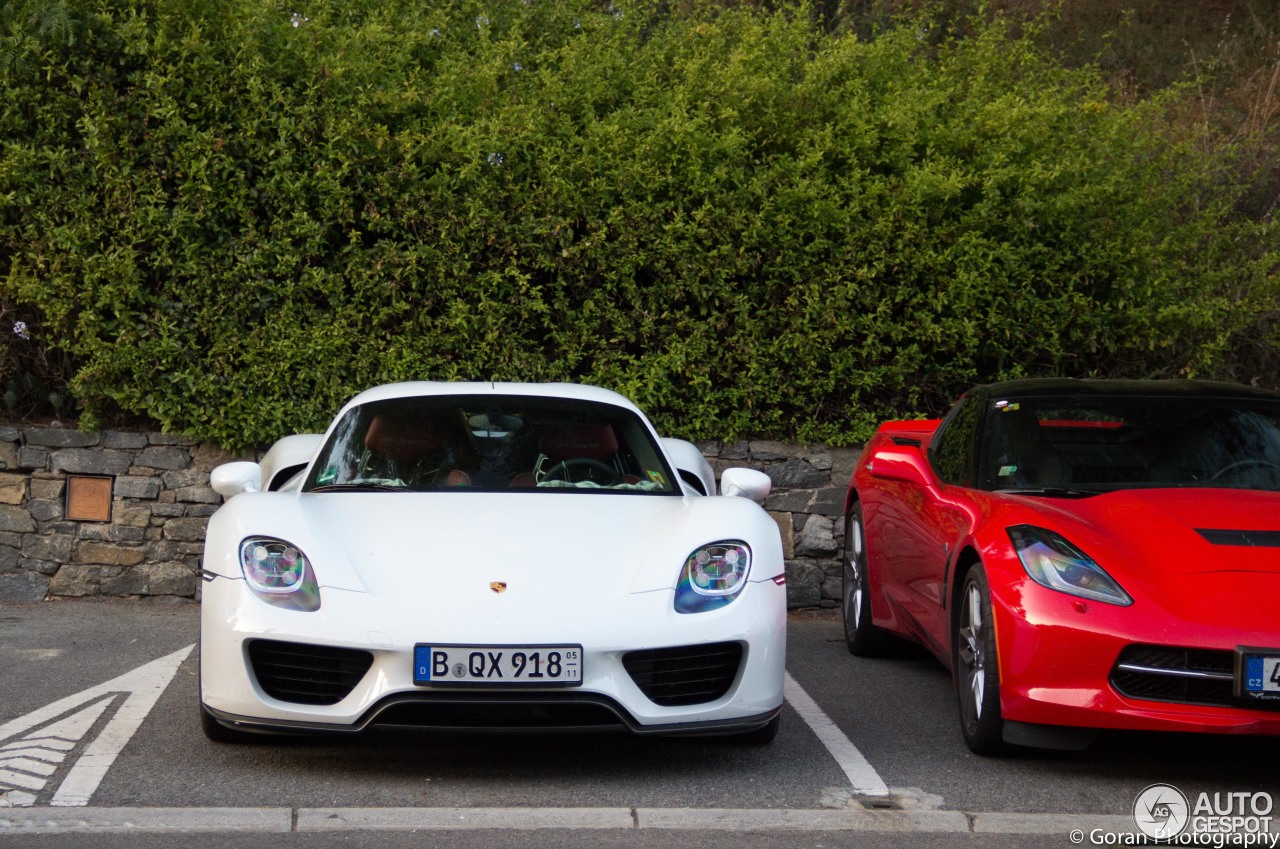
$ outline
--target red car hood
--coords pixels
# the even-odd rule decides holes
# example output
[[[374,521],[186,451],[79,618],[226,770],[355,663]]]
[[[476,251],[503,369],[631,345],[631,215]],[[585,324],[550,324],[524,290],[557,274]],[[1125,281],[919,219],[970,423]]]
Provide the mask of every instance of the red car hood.
[[[1280,596],[1280,494],[1233,489],[1190,489],[1127,490],[1073,501],[1058,501],[1055,506],[1084,524],[1090,538],[1069,538],[1097,560],[1139,601],[1145,597],[1185,622],[1237,626],[1244,632],[1276,633],[1274,599]],[[1279,634],[1271,642],[1280,643]]]

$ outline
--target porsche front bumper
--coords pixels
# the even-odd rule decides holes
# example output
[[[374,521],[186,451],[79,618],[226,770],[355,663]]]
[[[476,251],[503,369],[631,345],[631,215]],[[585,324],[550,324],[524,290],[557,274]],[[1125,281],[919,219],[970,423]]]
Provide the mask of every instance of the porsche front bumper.
[[[248,591],[241,580],[217,578],[203,585],[201,657],[201,705],[222,724],[236,729],[293,732],[354,732],[377,726],[499,731],[625,731],[663,734],[748,732],[768,724],[780,711],[785,663],[785,588],[769,580],[751,584],[732,605],[696,615],[675,613],[672,590],[629,595],[591,611],[568,616],[549,611],[532,631],[527,624],[426,610],[415,616],[408,604],[375,599],[364,593],[322,590],[322,609],[310,613],[270,607]],[[413,681],[414,645],[433,642],[471,645],[575,644],[583,646],[583,675],[581,685],[550,688],[515,685],[420,686]],[[730,647],[738,656],[722,693],[704,701],[676,704],[654,702],[654,688],[635,675],[634,653],[657,649],[695,649],[708,646]],[[304,678],[330,662],[326,658],[360,656],[360,662],[323,705],[302,703],[254,667],[254,645],[298,646],[307,660],[296,673]]]

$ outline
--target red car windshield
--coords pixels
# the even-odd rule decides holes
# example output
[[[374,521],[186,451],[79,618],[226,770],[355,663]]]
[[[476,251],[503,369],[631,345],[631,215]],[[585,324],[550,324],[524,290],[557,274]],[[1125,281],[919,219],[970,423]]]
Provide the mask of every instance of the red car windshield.
[[[991,490],[1060,489],[1094,492],[1137,487],[1219,487],[1280,491],[1280,404],[1256,399],[1218,398],[1192,395],[1118,397],[1106,395],[995,397],[986,411],[979,461],[982,488]]]

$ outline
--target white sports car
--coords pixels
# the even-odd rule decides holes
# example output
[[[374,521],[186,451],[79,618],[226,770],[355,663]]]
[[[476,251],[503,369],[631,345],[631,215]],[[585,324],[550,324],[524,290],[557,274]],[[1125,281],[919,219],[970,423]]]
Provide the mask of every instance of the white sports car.
[[[774,739],[783,697],[786,616],[784,561],[778,526],[758,504],[770,491],[768,476],[744,467],[724,470],[718,497],[712,471],[694,445],[660,437],[632,402],[608,390],[571,384],[425,383],[390,384],[362,392],[344,407],[324,435],[286,436],[259,463],[228,463],[212,471],[213,488],[229,499],[209,521],[204,554],[200,663],[201,716],[204,733],[216,741],[243,740],[249,732],[354,732],[381,726],[494,731],[603,731],[731,735],[757,743]]]

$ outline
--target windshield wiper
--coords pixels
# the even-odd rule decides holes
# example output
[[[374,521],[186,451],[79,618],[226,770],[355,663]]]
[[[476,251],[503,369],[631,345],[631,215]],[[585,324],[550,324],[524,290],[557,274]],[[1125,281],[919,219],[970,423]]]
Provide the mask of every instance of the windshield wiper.
[[[1098,491],[1058,486],[1051,486],[1047,487],[1021,487],[995,490],[1001,494],[1020,495],[1033,495],[1064,498],[1078,498],[1091,497],[1100,494]]]
[[[407,487],[371,482],[363,482],[361,483],[338,483],[319,485],[304,492],[359,491],[375,491],[398,492],[410,491]]]

